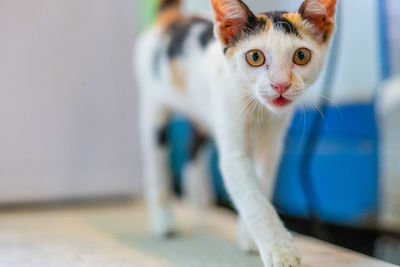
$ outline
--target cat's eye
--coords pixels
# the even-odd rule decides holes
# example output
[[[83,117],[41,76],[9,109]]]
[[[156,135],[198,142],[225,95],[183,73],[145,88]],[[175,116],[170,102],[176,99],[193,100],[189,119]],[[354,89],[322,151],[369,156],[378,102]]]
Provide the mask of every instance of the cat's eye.
[[[300,48],[296,50],[293,56],[293,62],[298,65],[302,66],[307,64],[310,62],[312,55],[311,51],[309,49],[305,48]]]
[[[252,66],[255,67],[259,67],[265,64],[265,56],[263,52],[255,49],[256,50],[251,50],[247,52],[246,57],[247,63]]]

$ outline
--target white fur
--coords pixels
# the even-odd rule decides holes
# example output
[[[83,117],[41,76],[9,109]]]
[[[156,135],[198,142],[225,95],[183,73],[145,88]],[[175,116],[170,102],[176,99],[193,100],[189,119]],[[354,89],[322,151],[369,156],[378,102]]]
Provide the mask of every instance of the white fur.
[[[268,33],[250,38],[241,42],[233,56],[227,60],[223,55],[221,46],[216,42],[210,44],[206,51],[201,50],[194,30],[186,44],[184,55],[180,61],[186,71],[187,90],[183,93],[175,88],[170,82],[168,62],[164,57],[161,61],[161,79],[156,79],[153,74],[152,59],[155,51],[164,40],[158,28],[154,28],[140,39],[135,59],[140,88],[140,104],[144,169],[148,187],[147,194],[152,222],[155,232],[162,235],[174,230],[167,200],[167,172],[165,168],[166,154],[159,151],[156,145],[154,135],[158,127],[162,124],[165,113],[169,111],[180,112],[195,122],[197,126],[211,134],[216,141],[220,155],[220,166],[226,187],[240,215],[243,229],[239,230],[241,246],[247,250],[252,250],[256,244],[265,266],[280,267],[299,266],[299,259],[290,234],[284,227],[269,200],[274,184],[278,164],[282,153],[284,136],[293,112],[293,105],[283,108],[279,108],[270,104],[270,100],[278,96],[269,84],[287,81],[291,71],[299,80],[284,96],[294,101],[302,95],[305,89],[315,81],[318,76],[325,56],[327,45],[322,46],[306,36],[302,39],[283,34],[272,27]],[[257,68],[250,67],[245,60],[245,53],[251,49],[259,49],[266,54],[269,71],[265,66]],[[312,50],[312,60],[307,66],[297,66],[292,61],[293,54],[299,47],[306,47]],[[255,106],[248,106],[251,100]],[[165,213],[166,219],[159,217]]]

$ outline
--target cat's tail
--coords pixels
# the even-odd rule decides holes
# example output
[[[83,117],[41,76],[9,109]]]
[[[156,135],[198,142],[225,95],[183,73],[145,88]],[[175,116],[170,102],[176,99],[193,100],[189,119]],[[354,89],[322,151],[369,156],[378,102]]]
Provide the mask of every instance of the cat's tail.
[[[176,20],[181,14],[181,8],[182,0],[158,0],[158,9],[157,24],[161,26],[161,27],[169,25],[171,22]]]

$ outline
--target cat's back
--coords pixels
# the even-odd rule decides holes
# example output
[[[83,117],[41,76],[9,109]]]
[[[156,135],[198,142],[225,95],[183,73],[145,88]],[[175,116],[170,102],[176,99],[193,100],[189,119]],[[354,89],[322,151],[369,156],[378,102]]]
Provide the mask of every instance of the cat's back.
[[[206,50],[215,40],[213,28],[213,22],[204,15],[184,15],[177,9],[171,8],[159,14],[153,26],[147,31],[140,36],[136,44],[135,55],[136,69],[143,74],[143,71],[151,71],[152,77],[158,79],[173,78],[178,79],[174,76],[186,76],[191,75],[180,70],[186,65],[193,63],[192,60],[198,60],[204,57]],[[193,70],[198,69],[198,66],[193,65]]]
[[[143,94],[153,97],[157,97],[179,111],[188,115],[195,115],[203,112],[202,108],[208,97],[206,88],[207,82],[206,71],[210,66],[207,67],[206,57],[207,51],[215,42],[213,22],[205,16],[199,15],[183,15],[178,8],[169,8],[159,14],[154,25],[148,31],[141,35],[137,42],[135,54],[135,61],[137,76]],[[202,105],[197,108],[197,103],[203,103]]]

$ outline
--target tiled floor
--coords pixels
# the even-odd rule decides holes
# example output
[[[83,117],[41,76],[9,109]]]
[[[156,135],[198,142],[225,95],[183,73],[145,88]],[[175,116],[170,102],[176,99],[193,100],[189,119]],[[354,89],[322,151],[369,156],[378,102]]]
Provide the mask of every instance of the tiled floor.
[[[235,221],[233,215],[228,212],[217,210],[205,212],[200,212],[180,206],[176,209],[183,232],[175,239],[159,240],[149,236],[146,231],[145,221],[145,211],[142,205],[133,203],[126,203],[121,205],[79,208],[50,209],[30,211],[4,212],[0,213],[0,267],[71,267],[101,266],[136,267],[170,266],[199,267],[262,267],[261,262],[257,256],[251,256],[241,253],[234,242],[235,228]],[[303,258],[304,266],[311,267],[350,266],[355,267],[388,267],[393,265],[383,263],[331,246],[307,238],[297,237],[297,242]]]

